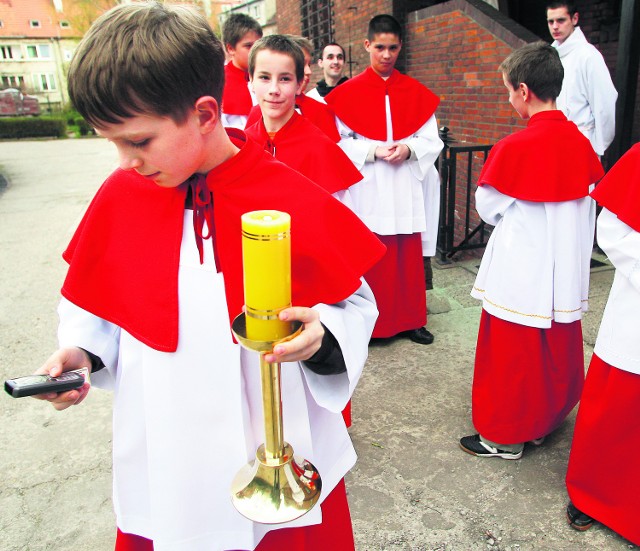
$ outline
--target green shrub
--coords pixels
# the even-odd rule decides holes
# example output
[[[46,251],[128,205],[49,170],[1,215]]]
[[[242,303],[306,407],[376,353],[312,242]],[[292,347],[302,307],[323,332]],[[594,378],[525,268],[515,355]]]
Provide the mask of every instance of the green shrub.
[[[66,137],[67,124],[64,119],[49,117],[17,117],[15,118],[0,118],[0,139],[15,139],[37,137]]]

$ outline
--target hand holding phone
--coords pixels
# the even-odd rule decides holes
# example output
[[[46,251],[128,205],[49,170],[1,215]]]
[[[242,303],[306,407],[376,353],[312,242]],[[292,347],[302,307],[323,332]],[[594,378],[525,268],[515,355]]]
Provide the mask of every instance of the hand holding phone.
[[[11,379],[5,381],[5,391],[15,398],[50,393],[58,393],[80,388],[88,378],[88,368],[80,368],[82,369],[64,372],[56,378],[46,374],[39,374]]]

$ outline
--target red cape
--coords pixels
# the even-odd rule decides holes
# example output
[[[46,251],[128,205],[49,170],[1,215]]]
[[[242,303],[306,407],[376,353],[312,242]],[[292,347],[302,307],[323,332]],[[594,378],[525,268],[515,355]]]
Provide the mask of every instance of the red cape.
[[[633,228],[636,232],[640,232],[640,143],[636,143],[632,148],[627,151],[607,173],[597,186],[591,195],[597,202],[615,214],[623,222]]]
[[[299,172],[330,193],[345,189],[362,179],[362,175],[343,151],[319,129],[305,118],[294,112],[288,122],[278,131],[273,140],[269,139],[262,117],[252,126],[245,128],[246,135],[255,140],[268,151],[275,151],[274,156],[280,161]]]
[[[389,78],[385,80],[369,67],[365,71],[337,87],[325,97],[325,100],[339,118],[352,130],[369,139],[383,141],[387,140],[385,96],[389,96],[394,141],[404,139],[412,135],[422,127],[433,115],[440,101],[438,97],[416,80],[395,70]]]
[[[589,195],[589,185],[597,182],[604,174],[603,168],[588,139],[581,134],[573,122],[569,122],[561,110],[541,111],[529,119],[527,128],[516,132],[497,142],[491,150],[482,170],[478,182],[479,186],[487,184],[504,194],[518,199],[537,202],[557,202],[577,199]]]
[[[230,62],[224,66],[225,76],[225,83],[223,91],[222,108],[222,112],[229,115],[248,115],[253,105],[252,99],[248,86],[248,73],[238,68]]]
[[[161,188],[133,171],[116,170],[106,181],[95,196],[63,256],[70,265],[62,290],[63,296],[80,307],[119,326],[150,347],[161,351],[174,352],[178,343],[178,271],[187,183],[172,189]],[[295,305],[310,306],[320,303],[333,304],[345,299],[360,287],[360,277],[383,256],[385,248],[351,211],[309,180],[274,159],[241,132],[228,131],[240,152],[208,173],[206,183],[213,196],[214,230],[218,256],[223,273],[230,321],[240,312],[244,303],[241,239],[241,215],[249,210],[278,209],[291,214],[292,256],[292,300]]]
[[[340,141],[340,135],[338,131],[333,111],[326,105],[314,99],[304,95],[300,95],[296,97],[296,104],[302,116],[323,132],[327,136],[336,143]],[[252,126],[262,118],[260,107],[256,105],[251,110],[245,128],[246,129]]]

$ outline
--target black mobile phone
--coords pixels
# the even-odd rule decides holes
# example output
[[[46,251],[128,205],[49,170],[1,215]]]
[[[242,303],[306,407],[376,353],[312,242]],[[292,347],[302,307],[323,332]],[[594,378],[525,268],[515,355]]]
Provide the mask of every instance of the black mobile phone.
[[[85,376],[79,371],[69,371],[63,373],[58,377],[52,377],[48,375],[33,375],[7,380],[5,382],[5,389],[7,393],[16,398],[53,392],[57,393],[79,388],[85,383]]]

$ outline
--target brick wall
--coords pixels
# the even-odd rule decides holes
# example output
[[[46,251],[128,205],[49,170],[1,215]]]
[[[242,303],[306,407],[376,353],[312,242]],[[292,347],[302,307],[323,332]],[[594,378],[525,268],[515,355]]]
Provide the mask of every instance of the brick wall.
[[[363,44],[366,34],[369,20],[375,15],[381,13],[392,13],[392,0],[365,0],[358,2],[351,0],[334,0],[333,5],[334,16],[333,20],[334,34],[333,40],[342,45],[345,50],[347,60],[351,59],[351,73],[356,75],[368,66],[368,56]],[[277,0],[277,25],[279,33],[301,34],[301,23],[300,4],[299,0]],[[316,81],[322,78],[322,74],[314,59],[310,88],[314,86]],[[350,72],[348,63],[345,67],[345,73],[348,77]]]

